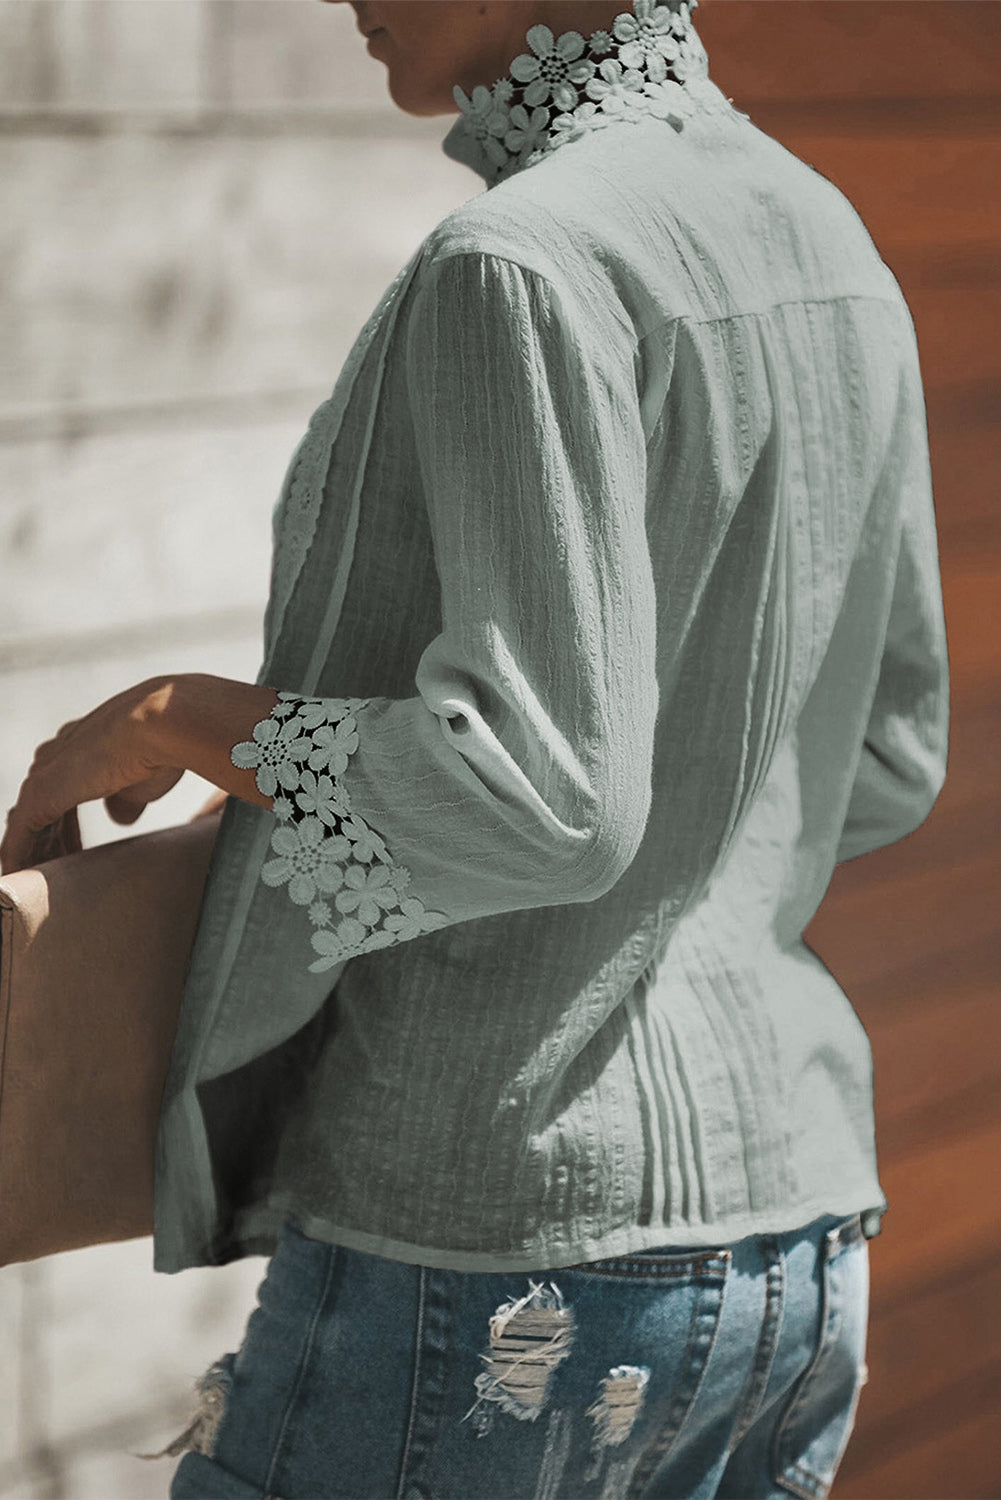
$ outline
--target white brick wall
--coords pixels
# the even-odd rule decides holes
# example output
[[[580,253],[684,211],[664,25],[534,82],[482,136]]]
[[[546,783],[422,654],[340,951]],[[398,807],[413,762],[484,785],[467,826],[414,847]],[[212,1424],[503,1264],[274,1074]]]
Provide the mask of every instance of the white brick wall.
[[[397,112],[386,94],[384,67],[366,54],[350,8],[305,0],[0,0],[0,695],[0,809],[11,804],[37,743],[106,698],[153,673],[202,670],[253,681],[258,669],[270,550],[270,517],[285,466],[312,410],[329,392],[352,340],[386,285],[426,232],[479,183],[439,151],[451,118],[416,119]],[[237,1348],[267,1262],[258,1256],[225,1268],[154,1276],[150,1239],[0,1268],[0,1494],[26,1500],[137,1500],[165,1496],[176,1459],[144,1464],[127,1453],[162,1448],[187,1422],[194,1380],[223,1351]],[[212,789],[190,773],[133,828],[113,826],[98,803],[80,811],[86,845],[185,820]]]

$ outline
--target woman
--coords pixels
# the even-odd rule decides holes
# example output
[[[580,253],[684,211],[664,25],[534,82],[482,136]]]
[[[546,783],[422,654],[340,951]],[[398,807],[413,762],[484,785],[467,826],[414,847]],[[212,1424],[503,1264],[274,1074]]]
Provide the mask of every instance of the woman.
[[[158,677],[110,700],[39,748],[0,846],[5,871],[36,858],[41,829],[78,846],[75,806],[97,796],[125,823],[191,768],[227,793],[165,1091],[157,1145],[154,1268],[169,1273],[261,1253],[272,1256],[242,1346],[209,1369],[171,1488],[172,1497],[746,1497],[826,1495],[852,1430],[865,1371],[869,1252],[886,1200],[876,1175],[869,1040],[837,982],[802,940],[836,865],[905,836],[929,815],[947,769],[948,667],[920,377],[909,312],[859,220],[836,189],[760,132],[711,84],[688,8],[543,0],[365,0],[353,8],[399,108],[416,115],[459,111],[443,147],[487,185],[434,229],[384,295],[292,459],[278,507],[263,664],[256,685],[201,674]]]

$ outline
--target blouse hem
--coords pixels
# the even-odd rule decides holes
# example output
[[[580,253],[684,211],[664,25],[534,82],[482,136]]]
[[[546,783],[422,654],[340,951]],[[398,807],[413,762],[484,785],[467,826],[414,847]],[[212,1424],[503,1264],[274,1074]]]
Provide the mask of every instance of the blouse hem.
[[[794,1205],[735,1215],[709,1223],[631,1225],[594,1237],[584,1236],[568,1244],[518,1253],[458,1250],[420,1244],[343,1225],[295,1205],[293,1199],[272,1198],[237,1215],[232,1232],[201,1254],[179,1247],[154,1259],[154,1271],[170,1273],[201,1265],[225,1265],[250,1255],[273,1255],[285,1224],[291,1218],[304,1236],[368,1254],[429,1268],[470,1272],[541,1272],[660,1248],[715,1249],[758,1234],[783,1234],[808,1226],[825,1215],[859,1215],[866,1240],[881,1233],[881,1219],[888,1206],[884,1195],[872,1183]]]

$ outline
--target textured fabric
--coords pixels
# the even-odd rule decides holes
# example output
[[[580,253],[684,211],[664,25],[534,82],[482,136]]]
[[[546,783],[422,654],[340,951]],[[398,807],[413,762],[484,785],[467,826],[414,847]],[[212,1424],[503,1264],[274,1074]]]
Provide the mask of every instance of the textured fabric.
[[[288,1210],[312,1237],[427,1267],[490,1271],[547,1269],[663,1245],[718,1245],[860,1210],[873,1233],[886,1203],[876,1171],[870,1043],[848,997],[802,938],[838,863],[904,837],[925,820],[946,777],[948,666],[923,400],[913,325],[897,284],[843,195],[759,130],[703,78],[683,125],[635,110],[565,143],[456,208],[429,234],[380,301],[292,460],[274,516],[274,558],[259,682],[304,699],[353,700],[351,743],[330,778],[439,926],[367,945],[358,904],[313,911],[261,872],[282,857],[274,811],[230,798],[209,876],[161,1112],[156,1158],[154,1269],[168,1272],[274,1251]],[[446,153],[476,165],[464,116],[444,138]],[[338,963],[312,969],[323,934]],[[374,846],[357,840],[353,865],[368,867]]]

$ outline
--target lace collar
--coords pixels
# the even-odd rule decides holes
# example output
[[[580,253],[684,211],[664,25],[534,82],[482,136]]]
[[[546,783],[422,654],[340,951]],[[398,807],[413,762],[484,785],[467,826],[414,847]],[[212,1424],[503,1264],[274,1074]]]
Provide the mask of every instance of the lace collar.
[[[695,109],[726,110],[730,103],[708,78],[708,59],[690,17],[699,0],[659,3],[655,0],[633,0],[632,10],[617,15],[610,32],[600,28],[587,39],[573,30],[556,37],[548,26],[537,24],[525,36],[531,50],[514,58],[507,74],[490,88],[477,84],[470,98],[457,84],[452,91],[461,113],[441,144],[446,155],[477,170],[489,187],[536,162],[565,143],[615,120],[638,120],[652,114],[679,130]]]

